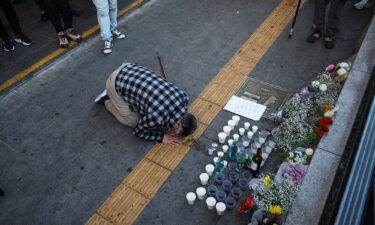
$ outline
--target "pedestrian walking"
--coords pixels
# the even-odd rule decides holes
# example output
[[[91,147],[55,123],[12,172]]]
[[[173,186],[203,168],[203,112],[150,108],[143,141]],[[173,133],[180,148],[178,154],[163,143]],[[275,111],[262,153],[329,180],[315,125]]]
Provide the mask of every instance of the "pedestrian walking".
[[[328,49],[334,48],[335,40],[335,35],[339,30],[338,28],[341,16],[346,0],[315,0],[314,19],[312,29],[312,33],[307,37],[307,42],[312,43],[316,42],[319,39],[324,35],[324,46]],[[324,25],[327,5],[330,3],[330,6],[328,14],[326,23]]]
[[[97,10],[97,17],[101,32],[101,36],[104,42],[104,51],[103,49],[104,54],[108,54],[112,52],[113,44],[113,37],[118,38],[116,39],[121,39],[125,38],[125,35],[118,30],[117,17],[117,0],[93,0],[93,2]]]
[[[26,46],[29,46],[33,44],[33,42],[30,38],[23,34],[19,21],[18,17],[14,8],[10,0],[0,0],[0,6],[4,12],[4,14],[15,34],[15,36],[14,41],[18,43],[22,44]],[[0,21],[0,37],[2,40],[3,46],[3,50],[7,52],[12,51],[16,48],[15,47],[14,44],[1,20]]]
[[[197,126],[197,122],[194,116],[187,112],[188,97],[184,92],[161,76],[142,66],[130,63],[125,63],[111,74],[106,83],[106,89],[94,101],[99,104],[105,104],[106,109],[111,112],[118,121],[125,125],[133,127],[133,134],[138,137],[143,139],[160,142],[170,145],[180,145],[181,139],[177,136],[186,136],[192,134],[195,130]]]
[[[49,19],[54,27],[57,35],[59,46],[63,48],[67,48],[70,40],[75,42],[79,42],[82,39],[80,35],[75,32],[73,25],[72,13],[69,4],[69,0],[43,0],[44,6]],[[60,19],[60,12],[62,16],[62,20]],[[63,26],[62,21],[64,24]]]

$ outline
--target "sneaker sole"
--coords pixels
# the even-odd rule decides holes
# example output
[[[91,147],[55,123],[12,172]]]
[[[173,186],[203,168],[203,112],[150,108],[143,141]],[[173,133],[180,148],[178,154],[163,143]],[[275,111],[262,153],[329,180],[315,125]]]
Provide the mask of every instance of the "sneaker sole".
[[[28,43],[26,42],[21,41],[23,40],[18,39],[14,39],[14,41],[20,44],[23,44],[25,46],[29,46],[33,44],[33,42]]]
[[[4,46],[3,49],[6,53],[7,52],[14,51],[15,49],[15,47],[14,47],[11,49],[6,49]]]
[[[113,36],[117,39],[123,39],[127,36],[124,35],[122,36]]]
[[[112,52],[112,50],[104,50],[103,52],[104,54],[108,54]]]

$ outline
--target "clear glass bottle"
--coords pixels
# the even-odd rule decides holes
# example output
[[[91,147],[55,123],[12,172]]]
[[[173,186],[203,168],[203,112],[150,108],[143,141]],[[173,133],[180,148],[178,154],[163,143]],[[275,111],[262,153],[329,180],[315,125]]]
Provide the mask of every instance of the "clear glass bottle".
[[[245,154],[244,147],[242,143],[243,142],[238,142],[237,145],[236,160],[237,170],[241,172],[242,171],[243,171],[245,164],[246,159]]]

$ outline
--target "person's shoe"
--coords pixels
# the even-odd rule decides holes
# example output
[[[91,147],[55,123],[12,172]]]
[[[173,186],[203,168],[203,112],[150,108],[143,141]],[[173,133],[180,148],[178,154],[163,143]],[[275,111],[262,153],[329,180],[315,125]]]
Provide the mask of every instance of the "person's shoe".
[[[33,42],[30,38],[23,34],[21,35],[16,35],[15,39],[13,40],[16,42],[22,44],[26,46],[29,46],[33,44]]]
[[[108,97],[107,92],[105,89],[103,92],[98,95],[94,101],[96,102],[94,103],[100,104],[104,104],[105,101],[109,99],[109,95]]]
[[[321,26],[318,26],[314,24],[312,28],[313,31],[312,32],[307,38],[306,41],[310,43],[313,43],[320,39],[322,35],[322,30]]]
[[[105,40],[104,43],[104,54],[108,54],[112,52],[112,49],[113,45],[112,41],[108,40]]]
[[[362,1],[360,2],[359,2],[353,5],[353,8],[359,10],[366,8],[370,8],[374,5],[371,3]]]
[[[13,51],[15,48],[13,41],[9,39],[5,39],[7,40],[3,40],[3,50],[7,52]]]
[[[125,34],[121,33],[118,29],[114,29],[112,32],[113,36],[118,39],[122,39],[125,38]]]
[[[57,33],[59,44],[60,47],[63,48],[67,48],[68,46],[68,40],[66,36],[66,33],[63,31],[59,31],[61,32]]]
[[[328,49],[333,49],[334,47],[335,41],[334,37],[325,37],[324,40],[324,47]]]
[[[68,28],[66,31],[66,35],[68,39],[74,41],[74,42],[78,42],[82,40],[81,36],[75,32],[73,28]]]

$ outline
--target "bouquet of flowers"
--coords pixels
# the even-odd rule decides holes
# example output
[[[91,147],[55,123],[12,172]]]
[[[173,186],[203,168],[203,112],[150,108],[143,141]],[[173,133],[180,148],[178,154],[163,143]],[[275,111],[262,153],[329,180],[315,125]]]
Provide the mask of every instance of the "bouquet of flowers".
[[[257,206],[262,209],[269,214],[274,215],[286,215],[293,203],[298,190],[299,190],[299,185],[286,179],[278,180],[279,181],[273,180],[268,175],[262,177],[258,184],[254,194],[254,201]]]

